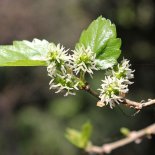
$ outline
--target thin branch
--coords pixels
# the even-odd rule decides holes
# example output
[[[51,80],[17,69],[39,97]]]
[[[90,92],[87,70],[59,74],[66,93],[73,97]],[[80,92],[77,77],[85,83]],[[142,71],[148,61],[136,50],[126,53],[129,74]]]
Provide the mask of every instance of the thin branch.
[[[128,99],[124,99],[123,105],[124,104],[129,107],[132,108],[137,109],[135,110],[140,110],[145,107],[151,106],[151,105],[155,104],[155,99],[150,99],[146,102],[139,103],[139,102],[132,101]]]
[[[91,89],[89,84],[87,84],[83,87],[83,91],[84,90],[93,96],[100,100],[98,93]]]
[[[138,131],[134,131],[130,132],[126,138],[119,140],[118,141],[106,144],[103,144],[105,145],[98,147],[100,146],[95,146],[93,145],[88,147],[86,150],[88,153],[96,153],[98,154],[109,153],[114,150],[118,148],[126,145],[132,142],[135,142],[140,140],[145,137],[149,136],[150,138],[150,135],[155,134],[155,123],[153,123],[153,124],[145,128]]]
[[[144,107],[148,107],[154,105],[155,105],[155,99],[150,99],[146,102],[138,102],[134,101],[124,98],[122,98],[122,101],[124,101],[119,103],[121,104],[122,103],[123,104],[130,108],[132,108],[139,111],[143,109]],[[83,86],[83,90],[84,90],[99,100],[100,100],[98,93],[91,89],[89,84],[86,84],[84,88]]]
[[[85,149],[89,153],[96,153],[98,154],[109,153],[114,150],[118,148],[128,144],[132,142],[136,142],[141,140],[143,137],[147,136],[147,137],[153,134],[155,134],[155,123],[145,128],[138,131],[134,131],[130,132],[126,138],[119,140],[115,142],[109,143],[99,147],[100,146],[96,146],[92,145]],[[146,102],[138,102],[132,101],[128,99],[124,98],[122,98],[122,102],[119,103],[128,106],[126,107],[133,108],[139,111],[143,109],[144,107],[148,107],[154,105],[155,105],[155,99],[150,99]],[[98,96],[97,92],[93,91],[88,84],[82,89],[89,93],[93,96],[100,100],[99,95]]]

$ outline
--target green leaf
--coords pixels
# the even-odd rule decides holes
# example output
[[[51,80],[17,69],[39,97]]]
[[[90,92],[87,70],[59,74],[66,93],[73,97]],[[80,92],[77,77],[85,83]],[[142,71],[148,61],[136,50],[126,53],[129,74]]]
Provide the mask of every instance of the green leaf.
[[[92,130],[92,125],[88,122],[84,124],[82,128],[81,137],[83,143],[84,149],[86,147],[89,142],[91,136]]]
[[[109,39],[109,41],[108,41],[106,46],[104,50],[103,48],[102,54],[101,52],[97,57],[97,61],[96,59],[99,68],[104,70],[105,69],[109,68],[110,67],[111,67],[117,63],[117,60],[121,53],[120,47],[121,45],[121,39],[117,38],[113,39]]]
[[[130,130],[128,128],[122,127],[120,130],[120,131],[124,136],[128,136],[130,134]]]
[[[80,148],[84,148],[83,147],[81,144],[81,133],[79,131],[69,128],[68,128],[66,132],[66,135],[65,135],[68,140],[74,145]]]
[[[91,135],[92,129],[92,125],[90,123],[86,123],[82,126],[82,130],[80,131],[78,131],[74,129],[68,128],[66,134],[66,138],[74,145],[80,148],[86,148],[89,143],[89,140]]]
[[[14,40],[13,45],[1,45],[0,48],[0,66],[46,66],[46,57],[48,50],[48,46],[49,42],[45,40],[41,40],[35,39],[31,42],[25,40],[23,41],[15,41]]]
[[[116,37],[116,29],[115,25],[111,23],[111,21],[100,16],[90,24],[90,26],[85,30],[81,34],[79,42],[76,44],[76,48],[78,48],[82,46],[85,46],[85,48],[90,47],[92,51],[96,53],[96,58],[98,63],[98,67],[101,69],[106,69],[112,66],[117,62],[117,58],[118,58],[121,52],[120,48],[121,44],[121,40],[117,38]]]

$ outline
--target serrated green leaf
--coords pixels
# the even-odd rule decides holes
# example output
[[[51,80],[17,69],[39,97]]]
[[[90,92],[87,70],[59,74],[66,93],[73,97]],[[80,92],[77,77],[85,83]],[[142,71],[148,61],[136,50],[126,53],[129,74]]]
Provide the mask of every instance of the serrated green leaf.
[[[23,41],[15,41],[14,40],[13,45],[1,45],[0,48],[0,66],[46,66],[46,57],[48,50],[48,46],[49,42],[45,40],[41,40],[35,39],[31,42],[25,40]]]
[[[66,135],[65,135],[68,140],[74,145],[80,148],[86,148],[89,142],[91,134],[92,129],[92,125],[90,123],[86,123],[82,126],[82,130],[80,131],[78,131],[74,129],[67,129]]]
[[[108,41],[106,46],[104,50],[103,48],[102,54],[101,52],[98,56],[97,54],[97,62],[100,69],[106,69],[113,66],[113,65],[117,63],[117,60],[121,53],[120,47],[121,45],[121,39],[117,38],[113,38],[115,39],[109,39],[109,41]]]
[[[121,44],[121,40],[117,38],[116,37],[116,29],[115,25],[111,23],[111,21],[100,16],[100,17],[93,21],[87,29],[82,32],[79,42],[76,44],[76,48],[80,47],[81,46],[85,46],[85,48],[90,47],[92,51],[96,53],[97,63],[98,61],[98,67],[101,69],[106,69],[112,66],[117,62],[117,58],[118,58],[121,52],[120,48]]]

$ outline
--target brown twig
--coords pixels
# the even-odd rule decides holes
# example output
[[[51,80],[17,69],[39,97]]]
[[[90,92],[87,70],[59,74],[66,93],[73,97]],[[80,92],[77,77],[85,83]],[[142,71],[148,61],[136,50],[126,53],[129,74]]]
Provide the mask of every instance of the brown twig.
[[[137,109],[135,110],[140,110],[145,107],[151,106],[151,105],[155,104],[155,99],[150,99],[146,102],[139,103],[139,102],[132,101],[128,99],[124,99],[123,105],[124,104],[129,107],[132,108]]]
[[[134,131],[130,132],[128,136],[126,138],[119,140],[115,142],[109,143],[99,147],[99,146],[92,145],[86,148],[86,151],[89,153],[96,153],[98,154],[109,153],[114,150],[118,148],[128,144],[132,142],[136,142],[140,140],[142,138],[146,136],[150,136],[151,134],[155,134],[155,123],[153,123],[153,124],[145,128],[138,131]],[[128,99],[124,98],[122,98],[122,102],[119,103],[127,106],[127,107],[136,109],[138,111],[142,110],[144,107],[148,107],[152,105],[155,105],[155,99],[150,99],[146,102],[138,102],[132,101]],[[95,97],[99,100],[100,100],[99,96],[96,92],[92,90],[88,84],[82,89],[89,93]]]
[[[139,111],[145,107],[148,107],[152,105],[155,105],[155,99],[150,99],[146,102],[137,102],[124,98],[122,98],[122,101],[124,102],[119,102],[125,105],[130,108],[132,108]],[[83,91],[84,90],[90,94],[95,97],[99,100],[100,100],[98,93],[91,89],[89,84],[87,84],[83,87]]]
[[[93,96],[100,100],[98,93],[91,89],[89,84],[86,84],[83,88],[83,90],[89,93]]]
[[[153,124],[145,128],[138,131],[134,131],[130,132],[126,138],[119,140],[118,141],[106,144],[103,144],[105,145],[98,147],[100,146],[95,146],[93,145],[88,147],[86,150],[88,153],[96,153],[98,154],[109,153],[114,150],[118,148],[128,144],[132,142],[135,142],[140,140],[144,137],[151,136],[149,135],[155,134],[155,123],[153,123]]]

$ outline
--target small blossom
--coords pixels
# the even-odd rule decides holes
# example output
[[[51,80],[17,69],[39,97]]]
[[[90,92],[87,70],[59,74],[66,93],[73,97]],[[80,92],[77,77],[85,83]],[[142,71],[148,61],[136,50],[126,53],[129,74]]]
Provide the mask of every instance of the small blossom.
[[[59,45],[61,44],[56,45],[52,43],[50,43],[48,47],[47,61],[54,62],[55,62],[62,65],[66,62],[70,61],[70,56],[68,54],[68,50],[64,50],[66,49],[62,46]]]
[[[116,67],[115,65],[111,70],[107,71],[107,75],[111,75],[114,76],[119,79],[122,78],[124,79],[124,83],[127,84],[132,84],[134,83],[129,80],[133,78],[134,78],[134,73],[133,75],[134,70],[130,69],[131,64],[129,64],[129,60],[125,59],[123,59],[120,64],[119,63]]]
[[[99,98],[101,99],[101,102],[105,103],[107,105],[109,104],[111,108],[113,108],[117,102],[118,105],[121,101],[122,103],[122,98],[121,94],[124,94],[128,92],[128,85],[124,84],[124,79],[120,78],[122,79],[115,78],[117,77],[106,76],[104,81],[103,79],[102,82],[103,82],[101,86],[102,88],[97,90],[101,91],[100,92]]]
[[[91,51],[90,47],[85,48],[83,45],[82,47],[78,48],[75,50],[73,50],[73,55],[72,60],[73,70],[77,75],[80,71],[84,71],[82,72],[87,73],[85,72],[89,73],[91,75],[93,74],[93,70],[97,70],[95,61],[96,55],[95,53]]]
[[[47,70],[48,74],[51,78],[51,79],[50,83],[49,81],[50,89],[56,89],[56,93],[58,93],[62,91],[63,91],[67,92],[65,94],[66,97],[69,93],[70,94],[74,95],[73,89],[78,89],[78,82],[75,80],[73,75],[68,73],[68,72],[70,65],[71,57],[72,56],[68,55],[68,50],[65,50],[63,46],[60,46],[60,44],[56,45],[55,46],[52,42],[48,47],[47,63],[48,65]]]
[[[100,102],[102,102],[106,104],[106,105],[109,104],[112,109],[115,105],[120,103],[121,101],[122,103],[122,96],[123,98],[128,91],[128,85],[134,83],[129,80],[134,77],[133,73],[134,71],[130,69],[131,64],[130,66],[128,59],[123,59],[120,64],[111,68],[111,70],[108,70],[106,73],[105,80],[101,81],[103,82],[101,86],[103,88],[99,89],[100,91],[100,96],[99,96],[101,100]]]
[[[62,91],[65,91],[66,92],[64,96],[66,96],[70,94],[72,95],[76,95],[75,94],[74,90],[78,90],[78,83],[79,85],[78,80],[77,82],[75,78],[74,80],[74,77],[70,74],[63,75],[63,76],[59,74],[57,74],[57,75],[54,79],[53,77],[49,84],[50,85],[50,89],[57,89],[56,93],[58,93]]]
[[[54,77],[55,76],[57,71],[56,68],[56,64],[53,62],[51,62],[47,67],[47,71],[49,76],[52,77]]]
[[[129,80],[130,79],[134,78],[134,73],[133,75],[134,70],[130,69],[131,64],[129,64],[129,60],[125,59],[123,59],[120,64],[120,66],[118,63],[118,70],[119,72],[117,73],[122,74],[123,77],[124,75],[124,78]]]
[[[55,62],[52,62],[48,65],[47,70],[48,74],[51,78],[51,79],[50,83],[49,81],[50,89],[56,89],[56,93],[58,93],[62,91],[66,91],[65,96],[69,95],[67,94],[75,95],[74,90],[78,90],[79,89],[78,86],[79,82],[75,76],[71,74],[68,74],[66,68],[63,66],[62,66],[59,68]]]

